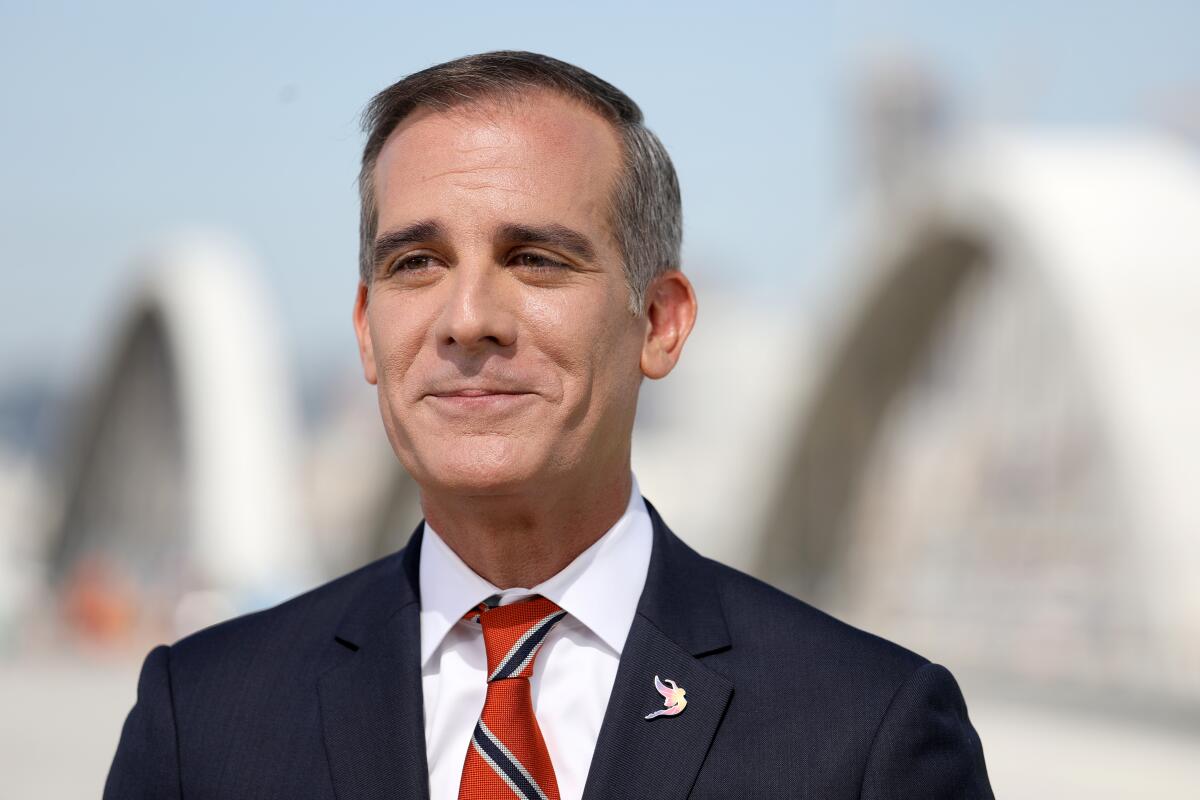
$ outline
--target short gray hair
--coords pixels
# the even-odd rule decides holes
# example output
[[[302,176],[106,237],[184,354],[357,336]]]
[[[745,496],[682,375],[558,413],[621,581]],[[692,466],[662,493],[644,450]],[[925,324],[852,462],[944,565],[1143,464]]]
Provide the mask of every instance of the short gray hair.
[[[363,112],[362,123],[367,136],[358,180],[361,205],[360,230],[360,278],[369,286],[374,273],[374,242],[378,232],[378,212],[375,195],[374,168],[387,138],[406,117],[420,108],[444,110],[493,97],[512,97],[531,90],[547,89],[583,103],[613,125],[622,146],[624,163],[610,202],[610,225],[623,260],[633,314],[644,314],[647,288],[656,275],[681,267],[682,215],[680,191],[674,165],[659,138],[643,124],[643,114],[635,102],[617,88],[581,68],[544,55],[518,51],[497,51],[463,57],[411,74],[375,95]]]

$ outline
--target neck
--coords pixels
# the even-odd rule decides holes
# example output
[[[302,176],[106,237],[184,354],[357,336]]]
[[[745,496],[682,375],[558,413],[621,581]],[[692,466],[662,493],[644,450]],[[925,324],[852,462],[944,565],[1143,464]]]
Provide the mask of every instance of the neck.
[[[604,480],[597,480],[594,475],[553,488],[540,484],[529,491],[496,496],[464,496],[422,491],[421,502],[426,519],[446,544],[476,573],[500,589],[535,586],[556,574],[608,531],[624,513],[633,486],[627,463],[623,471]]]

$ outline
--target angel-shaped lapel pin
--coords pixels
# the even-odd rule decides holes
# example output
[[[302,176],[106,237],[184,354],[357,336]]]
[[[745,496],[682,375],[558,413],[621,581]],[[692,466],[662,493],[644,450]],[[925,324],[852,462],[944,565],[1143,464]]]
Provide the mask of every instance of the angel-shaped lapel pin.
[[[654,680],[655,687],[664,699],[664,708],[646,715],[645,719],[649,720],[661,716],[674,716],[680,714],[684,709],[687,703],[685,696],[686,690],[679,686],[672,680],[668,679],[665,685],[656,674]]]

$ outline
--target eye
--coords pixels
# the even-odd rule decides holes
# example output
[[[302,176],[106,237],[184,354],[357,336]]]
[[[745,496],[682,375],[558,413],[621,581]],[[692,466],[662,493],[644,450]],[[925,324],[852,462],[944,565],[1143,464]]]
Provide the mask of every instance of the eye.
[[[530,252],[524,252],[513,255],[510,262],[512,265],[537,270],[546,270],[565,269],[569,268],[567,264],[538,253]]]
[[[433,266],[435,260],[433,256],[427,255],[413,255],[398,259],[392,264],[389,270],[389,274],[394,274],[404,272],[413,272],[420,271]]]

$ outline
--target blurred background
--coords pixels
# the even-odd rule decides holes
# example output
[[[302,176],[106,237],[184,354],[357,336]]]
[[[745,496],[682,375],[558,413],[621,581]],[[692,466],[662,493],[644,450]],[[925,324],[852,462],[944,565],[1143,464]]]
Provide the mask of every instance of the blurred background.
[[[215,621],[270,604],[400,546],[420,518],[415,489],[393,457],[357,361],[350,320],[356,273],[358,114],[370,95],[407,73],[466,53],[502,48],[539,50],[595,71],[637,99],[674,158],[685,196],[685,265],[700,292],[700,320],[678,371],[643,389],[633,465],[644,492],[692,545],[949,666],[962,683],[1000,798],[1200,797],[1200,78],[1200,6],[1193,2],[727,4],[610,2],[594,14],[547,3],[461,4],[437,16],[406,3],[213,5],[204,10],[163,3],[37,4],[0,0],[0,768],[3,797],[98,797],[146,651]]]

